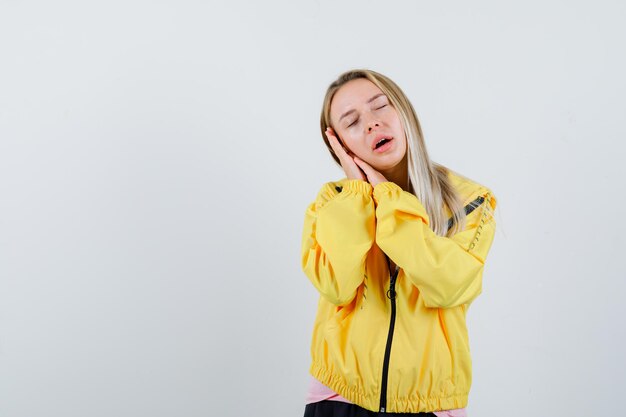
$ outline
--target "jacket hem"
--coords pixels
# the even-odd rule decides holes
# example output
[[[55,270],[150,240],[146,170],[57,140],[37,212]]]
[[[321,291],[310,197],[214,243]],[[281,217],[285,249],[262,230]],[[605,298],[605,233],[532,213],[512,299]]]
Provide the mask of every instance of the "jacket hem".
[[[386,412],[409,413],[429,412],[461,408],[465,408],[468,404],[469,392],[465,392],[443,397],[431,396],[433,397],[420,397],[416,395],[405,397],[399,397],[387,396],[387,408]],[[310,368],[310,374],[323,384],[352,403],[371,411],[378,412],[378,406],[380,397],[380,393],[376,393],[369,396],[362,391],[355,387],[346,386],[344,379],[328,370],[313,361]]]
[[[310,369],[310,374],[323,384],[325,385],[338,394],[351,402],[363,407],[371,410],[371,408],[365,407],[362,405],[367,403],[365,394],[361,391],[354,387],[350,387],[346,385],[344,380],[340,376],[336,375],[314,362],[312,362]]]
[[[411,413],[424,412],[430,412],[463,408],[467,407],[468,399],[468,393],[463,393],[444,397],[426,397],[394,398],[387,397],[387,412]]]

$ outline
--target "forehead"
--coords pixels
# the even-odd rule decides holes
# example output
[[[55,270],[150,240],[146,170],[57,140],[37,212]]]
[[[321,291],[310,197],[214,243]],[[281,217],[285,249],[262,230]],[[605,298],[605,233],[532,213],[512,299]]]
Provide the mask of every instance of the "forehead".
[[[335,94],[333,97],[330,110],[331,119],[335,121],[345,112],[359,105],[366,104],[369,99],[382,92],[377,86],[367,79],[360,78],[358,79],[352,80],[343,85]]]

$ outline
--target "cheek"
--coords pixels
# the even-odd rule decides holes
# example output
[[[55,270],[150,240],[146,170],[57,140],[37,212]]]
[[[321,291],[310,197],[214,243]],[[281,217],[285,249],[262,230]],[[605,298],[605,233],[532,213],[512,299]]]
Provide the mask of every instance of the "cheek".
[[[399,131],[403,131],[403,128],[402,123],[400,119],[397,114],[394,114],[393,117],[393,126]]]
[[[403,149],[403,153],[407,153],[406,152],[408,149],[408,145],[407,140],[405,135],[404,134],[402,135],[401,148]]]
[[[401,125],[399,125],[398,128],[399,141],[398,144],[398,153],[404,156],[408,150],[408,146],[406,136]]]
[[[354,149],[356,142],[353,137],[352,138],[349,134],[345,134],[342,136],[342,140],[344,144],[345,145],[351,149]]]
[[[347,133],[344,137],[344,142],[351,150],[356,151],[361,149],[362,145],[362,141],[361,139]]]
[[[402,145],[406,147],[406,135],[404,131],[404,128],[399,118],[396,118],[394,122],[394,129],[401,138],[404,145]]]

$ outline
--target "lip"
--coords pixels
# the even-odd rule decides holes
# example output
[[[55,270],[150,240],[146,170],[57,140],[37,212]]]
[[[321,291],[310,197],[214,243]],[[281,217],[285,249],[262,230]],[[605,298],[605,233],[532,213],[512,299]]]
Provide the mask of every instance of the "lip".
[[[371,150],[376,151],[376,145],[381,139],[385,138],[390,139],[390,142],[394,140],[393,136],[381,133],[381,134],[376,135],[371,143]]]

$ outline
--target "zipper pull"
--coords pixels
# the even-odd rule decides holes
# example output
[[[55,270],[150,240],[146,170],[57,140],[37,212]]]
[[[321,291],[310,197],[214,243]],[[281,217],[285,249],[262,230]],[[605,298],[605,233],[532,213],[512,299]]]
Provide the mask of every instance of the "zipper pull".
[[[396,269],[395,273],[391,276],[390,285],[390,287],[386,294],[388,298],[392,300],[396,298],[395,284],[399,269]]]
[[[395,289],[390,288],[387,292],[386,294],[387,298],[391,299],[391,300],[395,299],[396,294]]]
[[[389,257],[385,254],[385,257],[387,261],[388,269],[390,273],[390,287],[388,291],[386,293],[387,298],[391,299],[391,300],[395,299],[396,294],[395,289],[395,282],[400,269],[398,265],[395,265],[395,270],[393,273],[391,270],[391,265],[389,261]]]

